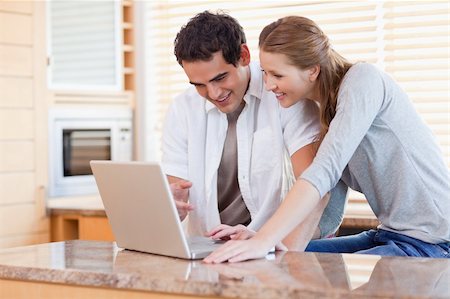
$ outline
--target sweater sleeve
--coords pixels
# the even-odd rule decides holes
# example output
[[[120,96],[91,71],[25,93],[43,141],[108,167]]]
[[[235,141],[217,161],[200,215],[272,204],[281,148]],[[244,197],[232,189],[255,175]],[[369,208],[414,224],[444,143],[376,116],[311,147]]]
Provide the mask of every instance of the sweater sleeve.
[[[312,163],[302,174],[300,178],[309,182],[318,190],[321,199],[328,191],[335,187],[342,175],[343,171],[374,121],[382,105],[384,98],[384,86],[381,75],[375,67],[365,63],[361,63],[354,66],[349,70],[341,84],[337,101],[336,113]]]

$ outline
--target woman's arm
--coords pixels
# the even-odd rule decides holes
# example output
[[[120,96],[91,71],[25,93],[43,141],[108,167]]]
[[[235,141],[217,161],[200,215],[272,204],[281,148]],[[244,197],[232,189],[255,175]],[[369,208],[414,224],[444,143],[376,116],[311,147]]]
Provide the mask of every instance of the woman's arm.
[[[304,250],[311,239],[320,237],[319,222],[325,208],[328,202],[329,197],[327,194],[318,206],[309,214],[305,220],[296,227],[284,238],[282,242],[289,250],[302,251]],[[302,174],[304,170],[308,168],[312,162],[317,151],[318,143],[312,143],[301,148],[291,156],[291,161],[294,174],[294,177],[297,178]]]
[[[220,263],[225,261],[236,262],[263,257],[279,242],[310,215],[319,202],[320,198],[318,190],[310,183],[305,180],[301,179],[297,180],[285,199],[276,212],[254,237],[248,240],[229,241],[203,260],[207,263]],[[312,235],[311,228],[305,228],[305,234]]]

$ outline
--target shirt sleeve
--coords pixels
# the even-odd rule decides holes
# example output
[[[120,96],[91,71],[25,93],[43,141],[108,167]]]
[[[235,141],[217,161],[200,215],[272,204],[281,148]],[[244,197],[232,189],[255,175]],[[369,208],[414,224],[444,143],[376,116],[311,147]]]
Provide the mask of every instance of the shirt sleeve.
[[[187,122],[186,118],[183,114],[183,107],[180,102],[175,99],[170,106],[166,115],[163,132],[162,141],[162,166],[166,175],[168,175],[188,179],[188,163]]]
[[[304,179],[311,183],[318,191],[321,198],[336,185],[342,175],[343,171],[371,126],[379,111],[382,105],[384,97],[384,86],[381,75],[376,68],[368,64],[359,64],[352,67],[349,71],[341,84],[337,101],[336,114],[330,124],[328,132],[324,138],[312,163],[302,174],[300,178]]]
[[[314,101],[301,101],[288,108],[281,108],[281,118],[284,142],[290,156],[303,147],[313,142],[317,139],[320,132],[320,125],[318,117],[319,114],[318,107]]]

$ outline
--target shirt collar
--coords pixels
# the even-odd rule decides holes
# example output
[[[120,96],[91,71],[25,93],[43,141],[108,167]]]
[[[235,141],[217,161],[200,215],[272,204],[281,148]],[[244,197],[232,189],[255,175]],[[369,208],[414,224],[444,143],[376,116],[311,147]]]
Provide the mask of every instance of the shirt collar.
[[[262,93],[264,86],[263,87],[262,73],[259,62],[252,62],[249,64],[250,72],[250,81],[248,89],[244,96],[244,101],[247,103],[252,100],[257,99],[261,99]],[[220,112],[215,105],[208,101],[209,100],[204,99],[206,103],[205,104],[205,109],[206,113],[207,113],[214,109],[218,110]]]

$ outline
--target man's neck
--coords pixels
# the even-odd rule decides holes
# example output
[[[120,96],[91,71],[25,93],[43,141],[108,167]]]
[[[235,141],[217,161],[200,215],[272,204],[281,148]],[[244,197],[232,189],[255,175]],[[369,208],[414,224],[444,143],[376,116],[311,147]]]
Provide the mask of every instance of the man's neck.
[[[246,102],[242,99],[241,103],[238,108],[234,111],[229,113],[227,113],[227,118],[229,121],[235,119],[233,120],[237,119],[245,106]]]

